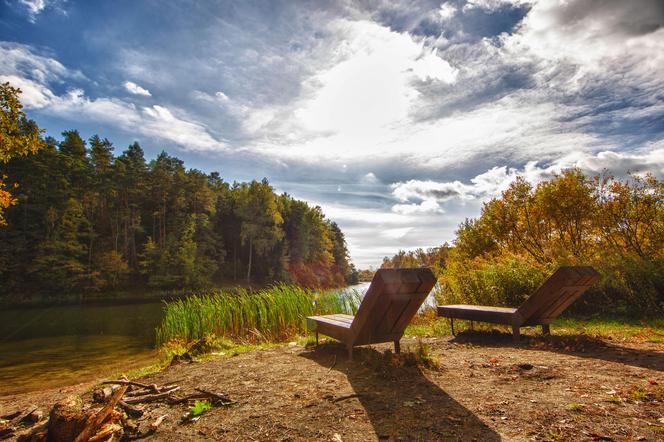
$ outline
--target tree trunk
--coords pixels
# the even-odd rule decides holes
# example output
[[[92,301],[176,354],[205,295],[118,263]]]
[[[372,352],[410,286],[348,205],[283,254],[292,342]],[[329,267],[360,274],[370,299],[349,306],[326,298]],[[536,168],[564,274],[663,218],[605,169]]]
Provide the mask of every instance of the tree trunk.
[[[249,257],[248,261],[247,278],[247,283],[250,283],[251,272],[252,260],[252,249],[253,251],[252,242],[252,238],[250,235],[249,240]]]

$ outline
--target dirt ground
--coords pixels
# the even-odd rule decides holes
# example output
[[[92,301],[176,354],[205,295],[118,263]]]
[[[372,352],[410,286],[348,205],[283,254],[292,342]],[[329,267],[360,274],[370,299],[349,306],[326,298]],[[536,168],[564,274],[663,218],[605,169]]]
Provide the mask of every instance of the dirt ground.
[[[188,393],[196,387],[225,393],[238,403],[228,407],[214,407],[194,423],[182,424],[178,420],[189,410],[186,405],[149,404],[141,426],[164,414],[169,415],[155,435],[145,440],[166,441],[214,440],[235,441],[436,441],[440,440],[483,441],[569,440],[664,441],[664,344],[618,343],[583,337],[539,339],[531,338],[516,348],[507,335],[467,332],[456,338],[448,337],[423,339],[440,367],[427,369],[386,352],[390,345],[357,348],[353,361],[349,361],[343,348],[332,341],[312,350],[295,345],[251,352],[204,362],[180,363],[140,381],[161,384],[177,383]],[[77,390],[85,390],[90,384],[65,389],[0,398],[0,412],[35,404],[47,409],[60,397]],[[402,351],[414,350],[418,344],[417,338],[402,339]]]

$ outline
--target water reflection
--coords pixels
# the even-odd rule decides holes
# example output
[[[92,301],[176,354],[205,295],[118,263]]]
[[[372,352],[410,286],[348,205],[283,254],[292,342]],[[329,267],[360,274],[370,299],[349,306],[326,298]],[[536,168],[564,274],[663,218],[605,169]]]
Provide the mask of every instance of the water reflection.
[[[88,380],[149,364],[155,360],[154,341],[154,330],[161,320],[163,304],[157,302],[145,304],[101,305],[82,305],[0,311],[0,395],[8,394],[35,389],[60,386]]]

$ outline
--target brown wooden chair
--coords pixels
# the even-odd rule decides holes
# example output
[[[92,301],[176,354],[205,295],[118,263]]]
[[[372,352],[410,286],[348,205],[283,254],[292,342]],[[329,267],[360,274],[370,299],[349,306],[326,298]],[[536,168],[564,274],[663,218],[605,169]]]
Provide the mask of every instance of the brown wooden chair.
[[[464,305],[452,305],[438,306],[437,310],[439,316],[450,318],[453,335],[454,333],[454,319],[458,319],[511,325],[515,341],[519,341],[520,333],[520,327],[541,325],[544,334],[550,334],[550,324],[591,286],[599,279],[599,275],[591,266],[564,266],[557,269],[532,295],[517,308],[510,308]]]
[[[394,342],[395,352],[399,354],[400,348],[399,342],[407,325],[418,310],[437,281],[429,268],[415,268],[413,269],[381,269],[377,271],[360,305],[356,315],[337,314],[307,317],[307,329],[315,331],[317,345],[319,333],[332,337],[346,344],[351,359],[354,346],[388,342]]]

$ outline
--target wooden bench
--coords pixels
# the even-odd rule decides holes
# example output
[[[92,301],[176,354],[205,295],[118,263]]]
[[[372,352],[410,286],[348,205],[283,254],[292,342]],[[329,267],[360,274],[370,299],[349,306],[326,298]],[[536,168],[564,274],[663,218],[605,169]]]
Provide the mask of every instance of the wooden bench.
[[[559,268],[525,301],[517,308],[511,308],[465,305],[452,305],[438,306],[437,310],[439,316],[450,318],[453,335],[454,333],[454,319],[458,319],[511,325],[515,341],[519,341],[520,333],[520,327],[541,325],[544,334],[550,334],[550,324],[566,309],[574,302],[592,285],[599,279],[599,275],[591,266],[564,266]]]
[[[416,268],[414,269],[381,269],[377,271],[360,305],[356,315],[337,314],[307,317],[307,329],[315,331],[317,345],[319,333],[336,339],[346,344],[351,359],[354,346],[388,342],[394,342],[395,352],[400,352],[399,342],[409,322],[417,312],[436,282],[436,278],[429,268]]]

